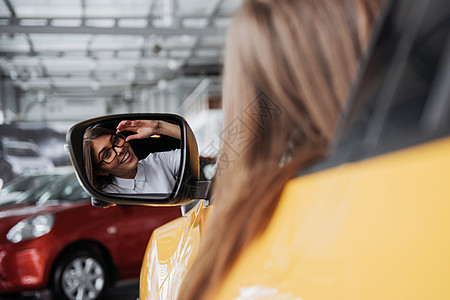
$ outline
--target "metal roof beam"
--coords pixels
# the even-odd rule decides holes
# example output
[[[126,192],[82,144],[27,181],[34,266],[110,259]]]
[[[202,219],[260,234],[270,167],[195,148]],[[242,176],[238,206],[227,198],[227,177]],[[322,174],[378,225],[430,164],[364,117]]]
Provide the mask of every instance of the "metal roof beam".
[[[224,0],[217,0],[214,4],[214,5],[207,19],[207,23],[205,27],[207,28],[211,27],[214,17],[218,14],[220,7],[223,1]],[[190,50],[190,53],[187,58],[184,59],[184,64],[186,64],[188,60],[194,56],[196,50],[200,44],[200,37],[197,37],[195,41],[195,42]]]
[[[9,0],[4,0],[4,2],[10,12],[11,17],[9,18],[10,22],[10,24],[17,24],[19,23],[19,19],[18,19],[14,8]],[[32,42],[28,34],[26,34],[26,40],[29,45],[30,49],[30,55],[34,55],[35,53],[34,47]],[[7,25],[10,26],[12,25]]]
[[[28,51],[17,50],[17,51],[9,49],[7,50],[0,50],[0,57],[8,57],[12,58],[18,56],[18,57],[25,56],[29,56],[52,57],[58,58],[59,57],[64,57],[67,55],[76,55],[77,53],[81,54],[78,56],[70,56],[74,58],[86,57],[86,50],[42,50],[38,51],[34,50],[33,55]],[[97,55],[99,52],[100,58],[102,52],[112,52],[116,51],[121,52],[140,51],[142,48],[137,47],[133,47],[115,48],[109,47],[111,48],[102,48],[90,49],[89,52],[93,55]],[[187,50],[192,47],[185,45],[178,46],[173,46],[166,48],[162,48],[169,51]],[[223,45],[219,46],[203,46],[196,49],[207,50],[222,50]],[[132,57],[133,58],[120,58],[125,60],[128,59],[136,59]]]
[[[5,4],[10,12],[11,16],[11,18],[15,19],[17,18],[14,8],[9,0],[3,0]]]
[[[42,26],[32,26],[10,25],[0,25],[0,32],[8,34],[24,33],[25,34],[78,34],[111,35],[139,35],[143,36],[152,35],[152,34],[165,36],[190,35],[202,37],[202,36],[223,35],[224,31],[217,28],[207,27],[209,28],[158,28],[154,27],[150,28],[128,28],[114,27],[108,28],[83,26],[79,27],[72,27]]]
[[[100,15],[96,16],[94,15],[84,16],[66,16],[52,15],[32,17],[17,17],[15,13],[10,11],[12,16],[16,17],[18,21],[25,20],[79,20],[83,18],[87,20],[112,20],[110,19],[119,20],[125,19],[128,20],[137,20],[158,19],[162,18],[162,14],[154,14],[150,13],[147,15],[139,15],[141,16],[133,15],[121,15],[120,17],[114,16],[104,16]],[[179,15],[178,18],[183,19],[204,19],[209,16],[202,14],[185,14],[183,15]],[[232,18],[232,14],[222,13],[218,12],[214,17],[221,18]],[[1,16],[0,20],[10,19],[10,17],[5,17]],[[5,0],[3,1],[9,1]]]

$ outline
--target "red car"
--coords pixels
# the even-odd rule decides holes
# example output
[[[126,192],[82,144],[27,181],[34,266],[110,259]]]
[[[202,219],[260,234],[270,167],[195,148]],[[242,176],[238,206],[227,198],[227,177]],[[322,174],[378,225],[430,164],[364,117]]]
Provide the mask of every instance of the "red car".
[[[171,220],[181,216],[180,207],[167,207],[117,206],[104,209],[93,207],[88,196],[81,187],[73,174],[60,176],[49,185],[43,193],[41,185],[39,199],[27,197],[19,201],[0,205],[0,295],[28,291],[51,290],[56,299],[96,299],[104,295],[108,287],[118,280],[138,277],[143,257],[150,235],[154,229]]]

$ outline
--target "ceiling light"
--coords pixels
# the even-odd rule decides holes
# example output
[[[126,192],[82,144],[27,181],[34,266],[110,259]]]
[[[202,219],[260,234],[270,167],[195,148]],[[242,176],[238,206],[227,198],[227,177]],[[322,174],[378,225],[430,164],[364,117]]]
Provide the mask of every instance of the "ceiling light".
[[[133,98],[133,95],[131,90],[125,90],[123,93],[123,98],[125,102],[131,102]]]
[[[168,84],[167,80],[163,79],[162,79],[158,81],[157,85],[160,90],[164,90],[167,89],[168,85]]]
[[[41,103],[45,102],[45,97],[46,99],[45,95],[46,96],[44,91],[43,90],[39,90],[37,94],[37,99],[39,103]]]
[[[178,8],[177,1],[175,0],[167,0],[162,2],[162,22],[164,27],[175,27],[179,25],[179,21],[178,14],[177,15]]]
[[[129,70],[127,73],[127,78],[129,81],[133,81],[135,78],[135,70]]]
[[[151,81],[155,79],[156,77],[155,73],[151,72],[147,72],[146,76],[147,80],[150,80]]]
[[[18,76],[18,73],[13,69],[9,71],[10,78],[13,80],[17,80]]]
[[[92,80],[91,85],[91,89],[94,90],[99,90],[100,86],[100,82],[97,80]]]
[[[30,70],[30,79],[32,79],[32,80],[37,78],[38,76],[38,71],[37,73],[36,68],[35,70],[34,68]]]
[[[167,65],[169,69],[174,71],[179,69],[181,67],[182,63],[180,60],[174,59],[170,59],[167,64]]]
[[[191,42],[192,40],[192,36],[188,35],[182,35],[181,37],[181,41],[185,43]]]
[[[95,70],[98,66],[98,59],[94,57],[89,61],[89,70]]]

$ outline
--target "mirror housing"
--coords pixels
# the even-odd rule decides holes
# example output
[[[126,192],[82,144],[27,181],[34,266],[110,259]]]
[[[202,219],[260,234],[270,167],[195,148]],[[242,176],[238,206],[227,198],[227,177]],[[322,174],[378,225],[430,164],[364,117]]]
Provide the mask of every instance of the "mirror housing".
[[[153,113],[149,114],[125,114],[104,116],[90,119],[80,122],[72,126],[68,131],[66,137],[70,158],[79,181],[82,186],[92,199],[92,205],[97,206],[105,207],[117,204],[163,206],[182,205],[191,202],[193,199],[206,198],[209,193],[209,184],[198,180],[200,176],[199,157],[197,143],[194,135],[188,124],[182,117],[172,114],[162,114]],[[123,120],[163,120],[171,123],[176,124],[180,127],[180,147],[181,153],[179,175],[176,179],[175,186],[171,193],[163,194],[112,194],[103,192],[93,186],[88,178],[83,155],[83,136],[86,130],[99,124],[114,123],[118,123]]]

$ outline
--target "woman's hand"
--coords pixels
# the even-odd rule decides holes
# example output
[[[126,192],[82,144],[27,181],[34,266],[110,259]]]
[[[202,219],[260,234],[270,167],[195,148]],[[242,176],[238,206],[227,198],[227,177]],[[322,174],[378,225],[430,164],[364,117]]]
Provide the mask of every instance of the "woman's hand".
[[[180,128],[178,125],[169,123],[164,121],[156,120],[135,120],[131,121],[129,120],[121,121],[117,127],[117,135],[123,131],[128,131],[135,132],[135,134],[128,136],[126,140],[128,141],[136,139],[141,139],[151,137],[152,135],[159,134],[165,135],[180,139]]]
[[[121,121],[117,127],[117,134],[118,134],[124,131],[128,131],[135,132],[135,134],[128,136],[126,140],[128,141],[136,139],[140,139],[147,138],[151,136],[159,133],[160,125],[160,121],[154,120],[135,120],[131,121],[129,120]]]

